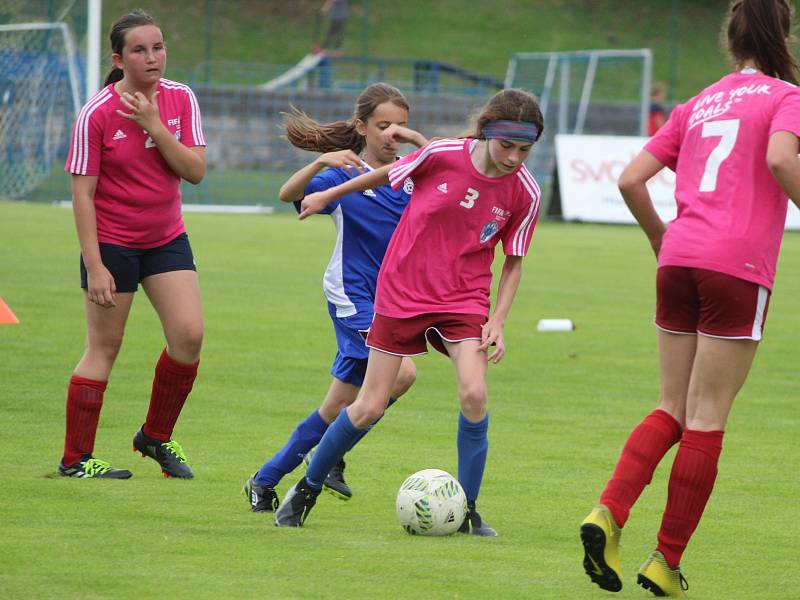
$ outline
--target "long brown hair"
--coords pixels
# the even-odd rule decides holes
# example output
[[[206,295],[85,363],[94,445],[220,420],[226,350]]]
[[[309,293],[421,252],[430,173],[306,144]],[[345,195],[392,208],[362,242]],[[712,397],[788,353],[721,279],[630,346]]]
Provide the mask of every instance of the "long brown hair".
[[[109,36],[113,53],[121,55],[125,46],[126,40],[126,35],[129,30],[139,26],[150,25],[158,26],[153,17],[146,13],[140,9],[136,9],[120,18],[112,25]],[[112,66],[105,79],[104,86],[114,83],[123,79],[124,74],[122,70],[115,66]]]
[[[473,118],[474,125],[473,130],[467,135],[480,139],[484,139],[483,129],[490,121],[505,120],[529,122],[536,125],[539,132],[537,140],[541,137],[544,127],[544,120],[536,97],[528,91],[517,88],[503,89],[494,95],[476,114]]]
[[[736,63],[740,64],[749,59],[755,61],[757,67],[767,75],[797,84],[800,67],[790,52],[787,44],[792,32],[793,8],[787,0],[736,0],[731,3],[730,11],[724,25],[723,31],[728,51]]]
[[[293,106],[289,113],[283,113],[284,119],[283,125],[286,137],[295,147],[316,152],[330,152],[349,149],[358,154],[365,146],[365,138],[356,131],[355,125],[356,119],[366,123],[377,107],[385,102],[389,102],[408,111],[410,106],[403,94],[395,87],[386,83],[376,83],[365,88],[357,98],[352,119],[321,124]]]

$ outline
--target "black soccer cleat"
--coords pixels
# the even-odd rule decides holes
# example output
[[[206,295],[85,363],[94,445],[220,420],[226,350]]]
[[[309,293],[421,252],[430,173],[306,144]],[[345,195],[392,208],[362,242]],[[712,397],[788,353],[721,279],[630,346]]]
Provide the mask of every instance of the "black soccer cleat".
[[[273,487],[260,484],[255,480],[255,473],[244,485],[242,492],[246,497],[251,507],[252,512],[259,513],[271,513],[276,511],[279,506],[279,499]]]
[[[111,467],[109,463],[92,457],[91,454],[84,454],[78,462],[68,466],[59,463],[58,471],[61,476],[83,478],[128,479],[132,477],[131,471],[123,469],[115,469]]]
[[[133,439],[133,451],[141,453],[142,457],[149,457],[155,460],[160,466],[165,477],[172,477],[190,479],[194,477],[192,470],[186,462],[186,456],[180,444],[174,440],[165,442],[146,436],[141,427]]]
[[[323,483],[323,487],[336,498],[347,501],[352,497],[352,492],[350,487],[345,481],[343,473],[346,465],[345,461],[340,459],[338,463],[331,469]]]
[[[346,465],[344,460],[340,459],[336,465],[330,470],[323,483],[323,488],[333,496],[341,500],[348,501],[352,496],[352,490],[346,482],[343,475]],[[313,448],[304,457],[303,459],[306,469],[310,463],[315,451]]]
[[[467,512],[464,520],[458,531],[459,533],[490,537],[498,536],[498,533],[493,528],[483,521],[475,506],[475,502],[467,502]]]
[[[275,523],[277,527],[301,527],[304,523],[308,515],[315,504],[320,491],[314,490],[310,487],[304,476],[296,485],[289,489],[283,501],[275,513]]]

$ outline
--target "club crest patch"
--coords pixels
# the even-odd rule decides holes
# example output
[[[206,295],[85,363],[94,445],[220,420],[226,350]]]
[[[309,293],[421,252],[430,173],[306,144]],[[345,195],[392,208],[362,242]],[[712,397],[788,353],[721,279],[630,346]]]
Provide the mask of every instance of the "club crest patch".
[[[406,194],[410,195],[412,194],[414,189],[414,185],[412,179],[409,177],[404,180],[403,186],[403,190]]]
[[[496,220],[492,220],[485,225],[482,230],[480,236],[480,242],[484,243],[493,237],[497,233],[499,229],[499,225]]]

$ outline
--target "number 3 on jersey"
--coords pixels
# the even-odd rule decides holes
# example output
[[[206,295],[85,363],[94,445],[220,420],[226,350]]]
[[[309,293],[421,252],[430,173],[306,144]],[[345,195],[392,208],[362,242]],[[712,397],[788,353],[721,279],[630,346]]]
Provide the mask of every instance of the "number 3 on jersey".
[[[467,193],[463,201],[460,202],[460,205],[468,209],[473,207],[476,199],[479,197],[479,192],[471,187],[467,189]]]
[[[703,175],[699,188],[699,192],[713,192],[716,188],[719,169],[723,161],[729,156],[732,151],[737,139],[740,121],[738,118],[733,120],[711,121],[704,122],[702,128],[702,137],[720,137],[719,143],[711,152],[707,158]]]

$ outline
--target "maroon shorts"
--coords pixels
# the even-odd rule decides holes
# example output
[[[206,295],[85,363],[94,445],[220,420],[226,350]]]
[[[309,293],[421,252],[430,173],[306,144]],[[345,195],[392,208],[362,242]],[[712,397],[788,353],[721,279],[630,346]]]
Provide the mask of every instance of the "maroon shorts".
[[[383,316],[376,313],[368,333],[366,341],[367,346],[387,353],[404,356],[410,356],[428,353],[426,341],[440,352],[448,356],[443,340],[449,342],[458,342],[470,339],[482,340],[482,327],[487,321],[486,317],[481,315],[442,313],[425,314],[407,318],[395,318]]]
[[[655,321],[657,327],[670,333],[689,334],[697,333],[721,338],[761,340],[771,292],[764,287],[752,282],[711,270],[685,267],[665,266],[659,268],[657,274],[657,303]]]

